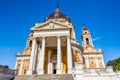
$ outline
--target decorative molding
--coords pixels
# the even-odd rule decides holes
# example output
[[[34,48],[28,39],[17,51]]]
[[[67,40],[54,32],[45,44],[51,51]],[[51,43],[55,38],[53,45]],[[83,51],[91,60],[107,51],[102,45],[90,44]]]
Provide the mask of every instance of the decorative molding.
[[[30,56],[25,56],[27,57],[17,57],[17,61],[18,60],[30,59]]]
[[[23,54],[19,54],[15,57],[30,57],[30,55]]]
[[[49,20],[45,22],[44,23],[38,24],[31,28],[31,30],[34,30],[36,28],[40,28],[48,24],[49,26],[49,23],[53,23],[58,24],[58,25],[67,27],[72,28],[74,26],[64,24],[58,21],[53,20]]]
[[[38,32],[43,31],[52,31],[50,30],[55,31],[58,30],[56,31],[61,30],[59,31],[63,30],[61,31],[70,30],[72,29],[68,27],[64,27],[62,28],[41,28],[33,29],[33,31],[40,31]]]

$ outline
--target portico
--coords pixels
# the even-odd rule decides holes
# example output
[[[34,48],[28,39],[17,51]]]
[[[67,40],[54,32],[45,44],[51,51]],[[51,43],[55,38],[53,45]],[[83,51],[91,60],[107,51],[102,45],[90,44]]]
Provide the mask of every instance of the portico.
[[[45,36],[41,36],[40,38],[40,34],[38,35],[34,35],[37,37],[33,38],[32,43],[32,52],[30,60],[29,69],[27,74],[32,75],[30,74],[34,74],[36,73],[40,75],[45,74],[57,74],[70,73],[68,74],[72,73],[72,56],[71,49],[70,36],[67,34],[63,34],[59,35],[54,32],[54,34],[50,36],[46,36],[47,33],[43,35],[45,35]],[[62,58],[63,60],[62,55],[63,53],[65,54],[66,54],[67,62],[65,65],[67,66],[66,72],[63,71],[63,62]],[[41,52],[39,56],[39,59],[35,58],[38,56],[35,56],[39,54],[37,50],[39,49],[37,48],[40,48],[41,51],[39,52]],[[66,53],[62,51],[62,47],[66,48]],[[47,63],[47,70],[45,70],[45,67]],[[36,65],[38,64],[38,66],[34,66]],[[67,31],[64,32],[67,33]],[[42,47],[38,47],[39,46],[40,46]],[[51,33],[53,33],[52,31]],[[38,60],[40,61],[37,61]]]

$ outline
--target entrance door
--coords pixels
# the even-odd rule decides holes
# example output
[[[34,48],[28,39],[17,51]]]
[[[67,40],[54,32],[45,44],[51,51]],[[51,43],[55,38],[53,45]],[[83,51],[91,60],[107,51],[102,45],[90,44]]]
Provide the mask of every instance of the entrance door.
[[[57,70],[56,65],[56,63],[53,63],[53,74],[56,74]]]

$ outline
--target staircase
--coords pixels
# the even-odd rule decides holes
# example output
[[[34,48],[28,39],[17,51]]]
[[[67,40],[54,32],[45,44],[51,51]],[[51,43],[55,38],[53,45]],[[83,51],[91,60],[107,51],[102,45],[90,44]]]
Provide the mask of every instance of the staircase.
[[[72,74],[46,74],[44,75],[25,75],[21,76],[17,76],[12,80],[74,80]]]

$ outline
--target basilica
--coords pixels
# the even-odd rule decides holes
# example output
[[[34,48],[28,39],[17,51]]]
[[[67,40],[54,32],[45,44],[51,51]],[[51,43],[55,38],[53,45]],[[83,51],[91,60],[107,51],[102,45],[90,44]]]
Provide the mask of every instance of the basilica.
[[[53,75],[70,74],[74,77],[74,80],[81,80],[79,79],[88,80],[97,80],[95,79],[104,80],[111,80],[109,79],[108,79],[110,75],[114,75],[114,78],[118,74],[113,72],[111,67],[106,67],[104,63],[103,54],[104,53],[100,50],[102,49],[97,49],[95,48],[92,40],[92,36],[90,31],[86,25],[84,23],[81,27],[82,31],[80,37],[82,41],[82,44],[78,43],[75,33],[75,27],[72,22],[70,18],[67,15],[63,14],[61,10],[60,10],[58,6],[53,13],[46,17],[43,23],[36,23],[31,29],[30,33],[27,38],[27,41],[26,46],[23,52],[18,52],[16,60],[15,70],[17,71],[17,75],[21,76],[24,75],[44,75],[49,74]],[[119,78],[115,78],[117,80],[119,80],[120,76]]]

